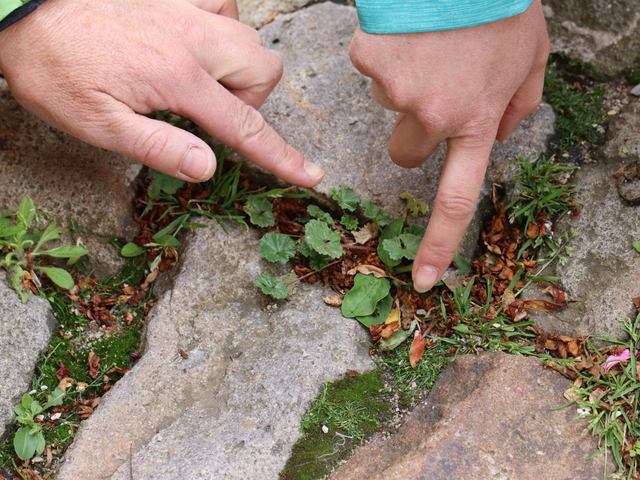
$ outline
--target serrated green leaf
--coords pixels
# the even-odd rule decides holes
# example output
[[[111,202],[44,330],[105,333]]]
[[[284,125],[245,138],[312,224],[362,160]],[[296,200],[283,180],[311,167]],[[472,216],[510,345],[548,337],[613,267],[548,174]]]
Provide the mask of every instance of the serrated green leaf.
[[[341,308],[343,315],[348,318],[359,317],[365,317],[373,314],[379,301],[389,294],[390,284],[386,278],[377,278],[372,275],[365,275],[358,273],[354,278],[354,286],[345,296]]]
[[[121,250],[121,255],[125,257],[135,257],[140,255],[144,253],[145,251],[143,248],[138,245],[134,243],[126,243]]]
[[[421,215],[426,215],[429,211],[429,204],[426,202],[420,200],[413,195],[407,192],[399,194],[399,197],[407,202],[406,208],[406,212],[415,218]]]
[[[255,280],[255,285],[260,288],[262,292],[276,299],[283,299],[287,298],[288,294],[287,288],[285,284],[279,280],[267,274],[262,274]]]
[[[73,288],[75,284],[70,274],[66,271],[60,268],[50,267],[34,267],[38,270],[40,270],[47,274],[48,277],[57,285],[62,288],[69,290]]]
[[[637,242],[633,242],[633,245],[635,249],[639,252],[640,252],[640,241],[635,241]]]
[[[174,194],[187,183],[186,182],[156,171],[151,171],[151,176],[152,180],[148,189],[148,197],[153,200],[158,197],[163,193],[170,195]]]
[[[379,241],[379,245],[377,251],[378,255],[388,268],[392,268],[396,266],[400,263],[400,259],[396,260],[392,259],[387,251],[383,247],[386,240],[392,239],[397,237],[401,234],[405,220],[404,216],[394,220],[386,226],[381,235]]]
[[[397,237],[385,240],[383,243],[383,248],[388,254],[393,261],[399,261],[403,258],[410,260],[414,260],[421,242],[422,237],[409,233],[403,233]]]
[[[340,223],[348,230],[352,230],[351,231],[358,229],[359,225],[359,223],[358,218],[352,215],[346,214],[341,217]]]
[[[339,205],[342,208],[346,211],[352,212],[355,211],[361,199],[359,195],[348,186],[344,184],[340,186],[340,190],[332,189],[330,195]]]
[[[325,212],[318,207],[314,205],[308,205],[307,210],[308,214],[312,217],[322,221],[330,225],[334,225],[334,221],[332,217],[329,213]]]
[[[376,311],[373,315],[367,316],[362,316],[356,317],[358,321],[367,327],[374,325],[379,325],[384,323],[389,316],[392,308],[393,302],[393,297],[390,295],[388,295],[381,300],[380,300],[376,306]]]
[[[407,233],[419,236],[420,238],[424,237],[424,235],[426,232],[426,227],[423,226],[418,224],[409,224],[403,231],[403,233]]]
[[[284,264],[291,258],[295,256],[296,250],[295,242],[287,235],[271,233],[267,233],[262,238],[260,242],[259,253],[260,256],[271,262],[279,262]]]
[[[258,227],[265,228],[275,225],[275,219],[272,206],[268,199],[264,197],[249,196],[245,205],[244,210],[249,216],[252,223]]]
[[[302,256],[307,257],[311,256],[314,252],[313,248],[311,246],[306,238],[302,238],[298,243],[297,247],[299,252]]]
[[[331,230],[327,224],[319,220],[312,220],[305,226],[305,237],[311,246],[316,252],[330,257],[336,259],[344,255],[344,251],[340,243],[341,237],[337,232]]]
[[[79,246],[71,245],[63,245],[63,246],[48,250],[38,252],[33,255],[45,255],[57,258],[69,258],[80,257],[85,255],[89,253],[85,248]]]
[[[17,212],[17,223],[27,228],[31,225],[36,212],[35,206],[30,196],[26,195],[23,199],[21,203]]]
[[[375,222],[378,226],[382,228],[388,225],[391,221],[391,217],[387,212],[372,204],[370,200],[365,201],[361,202],[361,207],[363,208],[365,216]]]
[[[30,427],[21,427],[16,433],[14,439],[14,449],[19,458],[23,460],[27,460],[33,457],[37,446],[37,440],[35,435],[30,435]]]
[[[309,258],[309,265],[312,270],[316,271],[320,271],[330,263],[331,258],[325,255],[320,254],[314,251]]]

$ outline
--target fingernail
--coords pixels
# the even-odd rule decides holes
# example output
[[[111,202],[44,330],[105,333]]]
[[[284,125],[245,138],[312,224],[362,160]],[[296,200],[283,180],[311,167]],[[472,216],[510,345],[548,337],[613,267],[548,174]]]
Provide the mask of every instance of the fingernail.
[[[180,168],[180,173],[198,182],[206,180],[211,177],[215,168],[215,160],[213,155],[199,147],[192,146],[186,153],[182,161]]]
[[[320,167],[313,163],[309,161],[305,160],[304,168],[306,173],[307,173],[308,177],[315,181],[321,180],[324,176],[324,171]]]
[[[418,268],[418,269],[414,278],[414,287],[416,291],[420,293],[424,293],[431,289],[434,286],[438,279],[438,272],[435,268],[428,266],[422,266]]]

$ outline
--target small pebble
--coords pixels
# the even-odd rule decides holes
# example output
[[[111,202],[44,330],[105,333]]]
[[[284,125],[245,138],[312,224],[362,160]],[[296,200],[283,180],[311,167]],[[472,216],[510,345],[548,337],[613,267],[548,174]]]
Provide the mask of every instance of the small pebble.
[[[39,456],[38,456],[31,458],[31,463],[39,463],[43,461],[43,458]]]
[[[45,385],[43,385],[39,388],[43,391],[44,391],[48,389],[49,388]]]
[[[329,431],[328,427],[326,425],[322,425],[322,432],[325,434],[327,434]]]
[[[618,114],[618,111],[616,110],[611,110],[607,112],[607,115],[612,116],[614,116]]]
[[[44,415],[40,414],[41,415],[37,415],[35,418],[39,421],[44,421]]]
[[[638,84],[632,89],[630,93],[635,96],[639,96],[640,98],[640,84]]]
[[[61,417],[61,413],[56,413],[51,416],[50,420],[54,421],[57,420]]]
[[[36,390],[32,390],[27,393],[30,395],[34,395],[36,392]]]

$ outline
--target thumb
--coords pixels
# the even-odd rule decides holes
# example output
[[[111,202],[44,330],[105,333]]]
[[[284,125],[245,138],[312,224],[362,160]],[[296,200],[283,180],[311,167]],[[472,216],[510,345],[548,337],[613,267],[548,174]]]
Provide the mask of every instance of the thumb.
[[[214,173],[216,166],[216,158],[209,146],[202,140],[190,133],[161,121],[150,119],[130,111],[112,125],[109,137],[96,142],[88,141],[101,147],[121,153],[150,167],[161,172],[189,182],[201,182],[209,179]]]

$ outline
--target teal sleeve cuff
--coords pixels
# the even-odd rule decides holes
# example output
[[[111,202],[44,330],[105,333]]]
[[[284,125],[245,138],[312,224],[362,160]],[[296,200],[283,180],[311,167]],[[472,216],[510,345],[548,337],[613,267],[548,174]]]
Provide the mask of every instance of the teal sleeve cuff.
[[[410,33],[446,30],[464,28],[492,22],[522,13],[529,7],[533,0],[355,0],[361,28],[365,32],[377,34]]]

